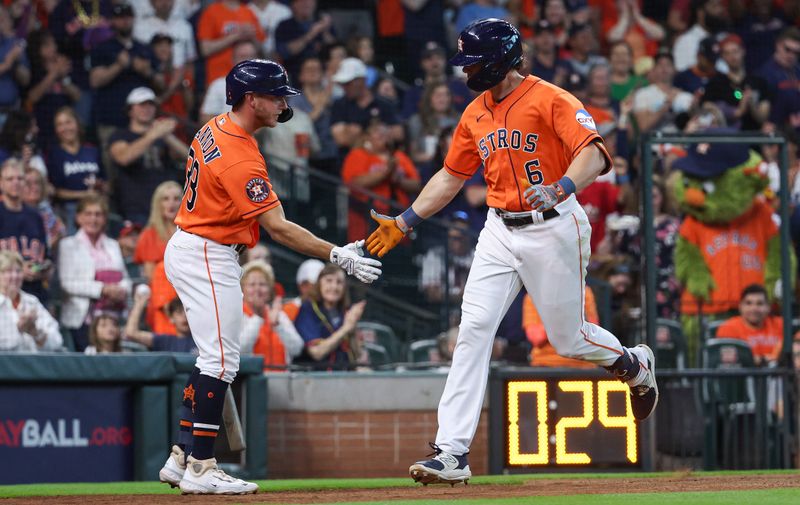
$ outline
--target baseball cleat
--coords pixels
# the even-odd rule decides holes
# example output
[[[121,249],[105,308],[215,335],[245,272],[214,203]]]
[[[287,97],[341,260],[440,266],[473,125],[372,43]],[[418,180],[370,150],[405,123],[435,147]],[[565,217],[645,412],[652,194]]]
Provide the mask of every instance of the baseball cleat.
[[[430,456],[434,456],[431,459],[419,461],[409,467],[409,471],[410,475],[414,481],[424,485],[440,483],[453,485],[462,482],[466,485],[468,480],[471,476],[471,472],[467,460],[467,454],[458,456],[447,453],[442,450],[435,444],[430,444],[434,451]]]
[[[189,455],[185,474],[180,482],[180,488],[183,494],[226,494],[231,495],[254,494],[259,490],[257,484],[249,482],[230,476],[217,467],[215,458],[198,460]]]
[[[641,421],[647,419],[655,409],[658,402],[659,394],[655,376],[655,360],[653,351],[646,344],[640,344],[628,351],[635,354],[641,364],[645,366],[648,371],[643,383],[634,386],[630,386],[630,393],[631,405],[634,418]]]
[[[186,468],[184,451],[176,445],[173,445],[171,452],[163,467],[159,473],[159,480],[164,483],[168,484],[173,488],[178,487],[184,475]]]

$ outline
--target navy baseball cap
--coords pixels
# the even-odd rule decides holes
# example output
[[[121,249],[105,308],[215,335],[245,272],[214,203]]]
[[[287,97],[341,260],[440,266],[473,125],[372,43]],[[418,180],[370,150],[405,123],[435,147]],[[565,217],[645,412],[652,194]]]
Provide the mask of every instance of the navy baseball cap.
[[[701,179],[709,179],[718,177],[729,169],[740,165],[749,159],[749,145],[742,143],[729,144],[717,143],[699,143],[691,146],[686,156],[673,162],[673,168],[681,171],[687,175]],[[737,131],[729,128],[712,128],[701,132],[712,135],[719,134],[733,134]]]
[[[702,55],[707,59],[712,62],[716,62],[718,58],[720,51],[720,45],[715,38],[711,37],[707,37],[701,41],[698,47],[698,55]]]
[[[133,17],[134,13],[133,9],[131,5],[127,3],[119,3],[112,6],[112,17]]]

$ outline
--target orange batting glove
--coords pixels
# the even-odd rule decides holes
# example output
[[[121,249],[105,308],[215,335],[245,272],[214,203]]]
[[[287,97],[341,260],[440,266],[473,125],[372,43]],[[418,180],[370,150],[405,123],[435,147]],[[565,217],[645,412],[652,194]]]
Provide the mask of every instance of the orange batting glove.
[[[370,213],[372,219],[378,223],[378,228],[370,234],[367,240],[367,247],[370,254],[382,257],[397,245],[404,237],[409,229],[399,216],[395,217],[379,214],[373,209]]]

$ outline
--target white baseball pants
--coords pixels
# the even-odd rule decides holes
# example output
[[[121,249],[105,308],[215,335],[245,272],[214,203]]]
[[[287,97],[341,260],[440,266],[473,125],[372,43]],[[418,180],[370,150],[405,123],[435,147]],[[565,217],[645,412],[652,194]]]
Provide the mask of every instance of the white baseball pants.
[[[560,216],[518,228],[507,228],[493,209],[489,210],[487,221],[480,235],[463,296],[461,324],[451,366],[438,410],[438,431],[435,443],[446,452],[458,455],[468,452],[477,427],[485,393],[493,340],[500,322],[523,284],[526,288],[539,312],[550,342],[560,355],[589,361],[605,367],[613,364],[623,352],[623,347],[615,336],[606,330],[584,320],[584,292],[586,269],[589,260],[591,228],[586,215],[574,196],[556,206]]]
[[[233,381],[239,368],[240,337],[243,320],[243,295],[240,283],[242,270],[238,262],[238,254],[230,247],[178,229],[169,242],[165,254],[165,270],[167,277],[183,302],[192,336],[199,352],[196,364],[201,373],[229,383]]]

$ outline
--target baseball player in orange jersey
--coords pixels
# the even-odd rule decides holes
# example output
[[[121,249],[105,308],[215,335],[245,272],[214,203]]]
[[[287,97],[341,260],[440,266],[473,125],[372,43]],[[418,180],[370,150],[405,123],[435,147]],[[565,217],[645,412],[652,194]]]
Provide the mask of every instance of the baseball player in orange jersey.
[[[590,225],[574,194],[612,166],[593,121],[580,102],[569,93],[534,76],[523,77],[518,71],[523,60],[518,30],[504,20],[488,19],[471,23],[460,35],[457,52],[450,64],[464,67],[471,89],[483,92],[466,108],[457,127],[442,170],[435,174],[409,209],[396,218],[372,213],[379,226],[366,241],[370,252],[382,256],[392,249],[413,226],[445,207],[482,163],[488,189],[487,200],[490,209],[478,242],[463,296],[461,324],[451,366],[438,411],[439,427],[431,459],[419,461],[409,468],[413,480],[425,483],[466,481],[471,475],[467,458],[483,403],[493,338],[501,320],[523,284],[537,307],[551,344],[560,355],[585,360],[603,366],[629,385],[632,413],[636,419],[646,419],[654,409],[658,399],[652,351],[644,344],[627,350],[612,333],[584,319],[585,274],[590,252]]]
[[[266,165],[252,133],[263,127],[273,127],[290,119],[293,114],[284,97],[300,93],[289,85],[286,72],[279,64],[266,60],[248,60],[235,65],[226,77],[226,98],[233,112],[214,117],[196,133],[188,153],[186,179],[181,206],[175,221],[178,230],[168,243],[165,254],[165,272],[184,305],[191,332],[199,351],[196,366],[185,388],[178,440],[160,473],[160,480],[180,488],[184,494],[244,494],[257,492],[256,484],[230,477],[217,467],[213,454],[214,442],[219,429],[225,394],[237,372],[239,363],[239,339],[243,318],[243,297],[239,281],[242,273],[237,255],[258,242],[260,224],[274,240],[301,253],[329,260],[367,284],[373,281],[381,274],[379,261],[361,256],[362,241],[339,248],[318,238],[305,229],[285,219],[281,204],[270,184]]]

